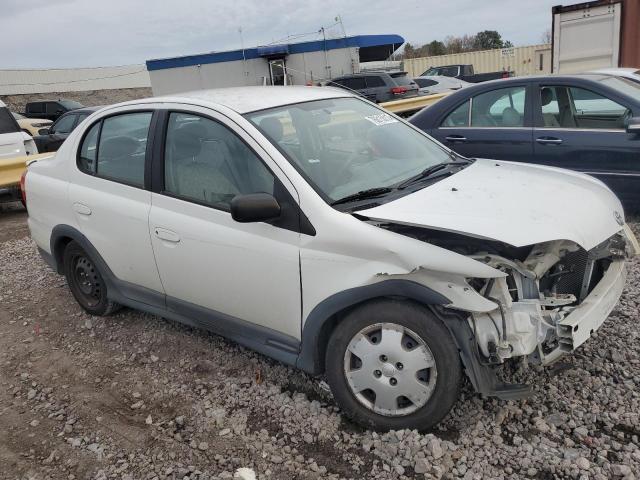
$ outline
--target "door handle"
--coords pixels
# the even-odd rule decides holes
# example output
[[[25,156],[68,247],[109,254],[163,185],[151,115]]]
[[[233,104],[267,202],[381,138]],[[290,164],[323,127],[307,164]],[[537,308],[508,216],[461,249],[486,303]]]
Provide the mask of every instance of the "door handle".
[[[552,137],[540,137],[536,139],[536,142],[542,144],[562,144],[563,140],[558,138]]]
[[[83,215],[88,216],[92,214],[91,208],[86,205],[77,202],[73,204],[73,208],[76,213]]]
[[[162,240],[174,243],[180,242],[180,237],[177,233],[167,229],[156,227],[154,230],[155,235]]]
[[[446,140],[452,142],[466,142],[467,140],[467,138],[461,135],[453,135],[445,137]]]

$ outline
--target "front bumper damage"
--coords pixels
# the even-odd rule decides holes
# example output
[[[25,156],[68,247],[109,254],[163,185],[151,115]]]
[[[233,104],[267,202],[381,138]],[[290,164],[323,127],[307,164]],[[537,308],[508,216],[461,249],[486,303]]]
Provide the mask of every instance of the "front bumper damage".
[[[548,365],[576,349],[600,328],[614,308],[623,292],[626,280],[625,259],[639,253],[637,241],[629,229],[625,229],[588,252],[581,251],[577,245],[559,241],[535,246],[525,261],[514,261],[486,254],[473,257],[506,273],[507,277],[483,280],[483,286],[476,289],[479,294],[495,303],[495,309],[488,311],[467,313],[466,318],[468,325],[467,334],[460,334],[465,330],[460,324],[452,330],[460,346],[470,334],[474,340],[461,348],[462,359],[472,382],[479,393],[504,399],[523,398],[531,392],[527,385],[501,383],[495,375],[493,368],[512,358],[524,359],[526,363]],[[576,262],[571,271],[562,268],[570,262]]]

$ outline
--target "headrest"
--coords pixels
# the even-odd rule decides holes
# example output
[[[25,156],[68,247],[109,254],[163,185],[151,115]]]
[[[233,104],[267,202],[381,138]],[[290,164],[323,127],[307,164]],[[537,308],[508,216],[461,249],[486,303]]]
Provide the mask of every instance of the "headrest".
[[[541,89],[541,100],[542,106],[546,106],[547,105],[553,101],[553,93],[551,89],[551,88],[546,87]]]

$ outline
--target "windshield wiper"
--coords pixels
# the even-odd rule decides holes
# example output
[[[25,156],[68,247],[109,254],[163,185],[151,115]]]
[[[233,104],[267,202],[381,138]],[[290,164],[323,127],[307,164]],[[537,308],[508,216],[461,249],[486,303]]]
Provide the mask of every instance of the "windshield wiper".
[[[428,167],[416,175],[402,182],[395,187],[398,189],[403,189],[410,185],[422,180],[427,179],[436,173],[443,170],[447,170],[447,173],[451,173],[451,167],[457,167],[470,164],[470,160],[457,159],[453,161],[439,163]]]
[[[369,189],[363,190],[336,200],[331,203],[332,206],[349,202],[368,199],[377,197],[393,191],[393,189],[389,187],[375,187]]]

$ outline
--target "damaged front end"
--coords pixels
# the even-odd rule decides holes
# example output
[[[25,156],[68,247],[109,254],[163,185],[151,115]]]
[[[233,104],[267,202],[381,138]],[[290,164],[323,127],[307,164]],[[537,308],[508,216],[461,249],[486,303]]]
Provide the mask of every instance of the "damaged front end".
[[[625,259],[638,253],[638,244],[628,227],[587,251],[574,242],[563,240],[549,241],[530,246],[516,247],[496,241],[471,237],[461,234],[394,224],[387,224],[380,227],[459,253],[500,271],[504,276],[492,278],[466,278],[463,282],[489,303],[481,309],[462,308],[454,302],[439,312],[456,338],[466,370],[473,384],[480,393],[505,398],[516,398],[528,394],[528,388],[523,385],[505,385],[498,381],[491,367],[499,365],[510,359],[519,357],[530,363],[548,365],[565,353],[573,351],[586,340],[599,328],[615,306],[622,292],[626,278]]]

